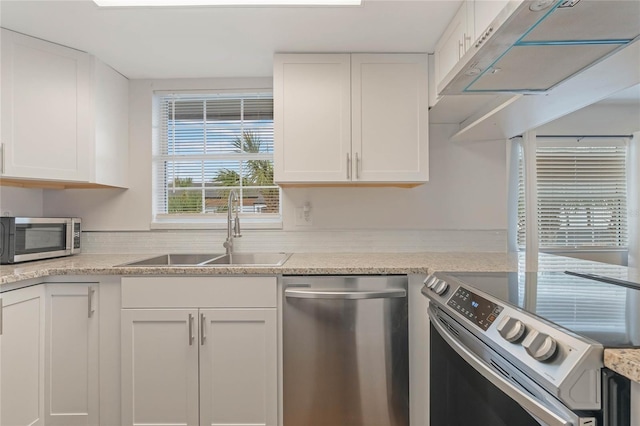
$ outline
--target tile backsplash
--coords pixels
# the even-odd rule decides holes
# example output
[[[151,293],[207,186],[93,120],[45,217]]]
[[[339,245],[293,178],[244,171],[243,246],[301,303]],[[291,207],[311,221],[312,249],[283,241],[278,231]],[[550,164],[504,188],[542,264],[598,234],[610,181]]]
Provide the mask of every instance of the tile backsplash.
[[[463,251],[486,252],[507,252],[507,230],[360,230],[302,231],[266,231],[250,230],[243,233],[243,237],[235,239],[235,250],[241,252],[420,252],[430,251],[441,252]],[[178,252],[225,252],[222,244],[226,237],[226,231],[181,231],[98,232],[90,231],[82,233],[83,253],[155,253]]]

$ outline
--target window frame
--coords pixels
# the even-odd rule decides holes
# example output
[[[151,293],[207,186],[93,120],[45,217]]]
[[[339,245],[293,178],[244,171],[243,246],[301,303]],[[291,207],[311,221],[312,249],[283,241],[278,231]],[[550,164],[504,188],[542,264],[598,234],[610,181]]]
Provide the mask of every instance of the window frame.
[[[159,168],[167,167],[162,163],[168,161],[175,156],[162,154],[161,149],[163,125],[162,115],[162,99],[170,96],[180,99],[200,98],[204,100],[208,97],[228,97],[248,95],[262,95],[273,98],[273,90],[269,88],[262,88],[256,89],[247,88],[243,89],[205,90],[153,90],[152,95],[152,154],[151,158],[152,178],[152,207],[150,229],[227,229],[227,219],[226,214],[209,215],[205,213],[181,214],[171,214],[160,210],[159,206],[164,195],[159,191],[164,191],[167,184],[162,181],[162,176],[167,176],[168,170],[163,171]],[[243,229],[283,229],[282,200],[282,188],[273,182],[272,190],[277,188],[279,201],[278,213],[257,214],[247,213],[240,213]],[[269,153],[215,153],[210,155],[208,159],[215,160],[225,159],[231,161],[268,160],[274,161],[273,151]],[[249,190],[254,187],[243,186]],[[196,156],[201,158],[205,154]]]

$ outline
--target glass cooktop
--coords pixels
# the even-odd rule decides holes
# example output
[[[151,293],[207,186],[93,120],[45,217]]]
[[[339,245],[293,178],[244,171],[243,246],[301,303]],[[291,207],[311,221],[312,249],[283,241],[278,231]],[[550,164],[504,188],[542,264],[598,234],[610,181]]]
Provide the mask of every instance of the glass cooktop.
[[[470,272],[472,273],[447,273],[460,281],[530,313],[536,315],[585,337],[598,341],[605,347],[640,347],[640,284],[620,280],[616,283],[572,275],[568,272],[506,273]]]

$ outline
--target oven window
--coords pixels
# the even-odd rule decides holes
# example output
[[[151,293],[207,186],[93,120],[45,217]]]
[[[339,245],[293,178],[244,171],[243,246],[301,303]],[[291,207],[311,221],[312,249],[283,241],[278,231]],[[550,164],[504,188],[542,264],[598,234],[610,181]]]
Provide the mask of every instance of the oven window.
[[[20,224],[16,225],[15,250],[16,255],[42,252],[66,250],[66,224]]]
[[[459,426],[480,425],[503,426],[540,426],[538,422],[518,404],[487,380],[461,358],[442,338],[431,324],[430,344],[430,426]]]

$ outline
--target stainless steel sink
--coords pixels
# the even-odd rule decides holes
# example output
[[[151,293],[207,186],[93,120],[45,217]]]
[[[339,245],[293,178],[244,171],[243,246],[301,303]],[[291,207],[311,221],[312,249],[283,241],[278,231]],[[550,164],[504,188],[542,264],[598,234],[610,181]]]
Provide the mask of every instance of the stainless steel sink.
[[[122,264],[118,266],[188,266],[229,266],[233,265],[242,266],[281,266],[289,258],[291,254],[285,253],[234,253],[230,255],[222,254],[177,254],[167,254]]]
[[[224,255],[219,253],[210,253],[208,254],[167,254],[153,257],[137,261],[127,263],[117,266],[197,266]]]
[[[211,266],[239,265],[244,266],[280,266],[292,255],[287,253],[235,253],[228,255],[224,255],[206,262],[204,265]]]

